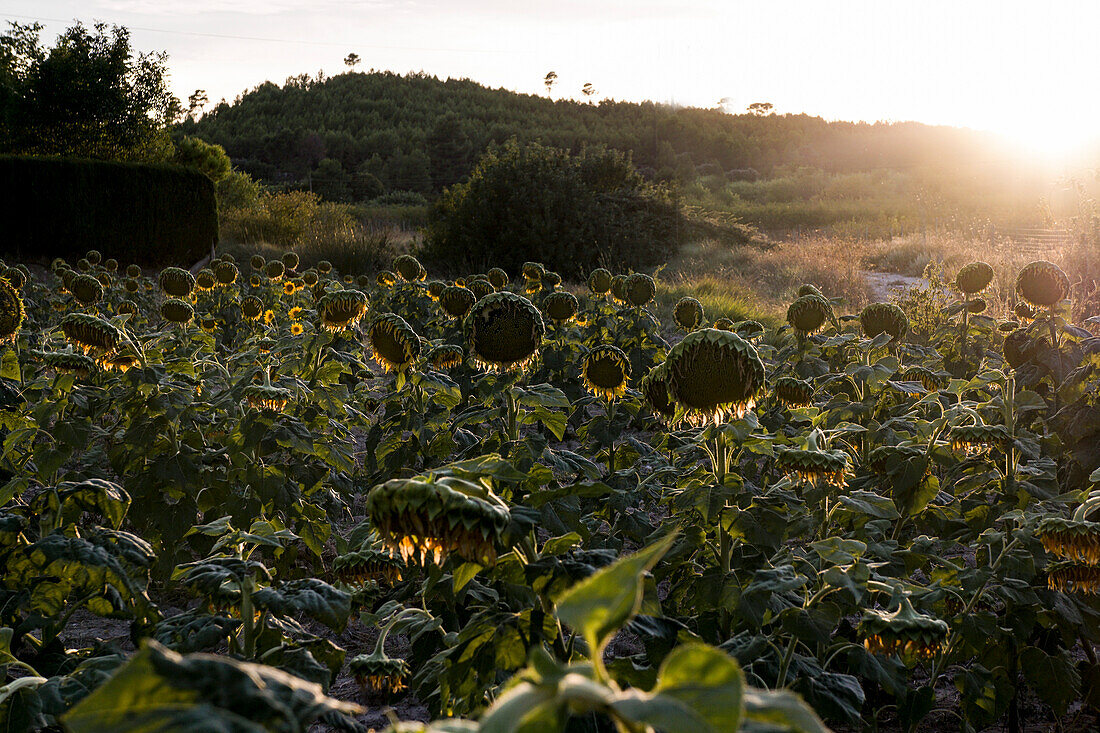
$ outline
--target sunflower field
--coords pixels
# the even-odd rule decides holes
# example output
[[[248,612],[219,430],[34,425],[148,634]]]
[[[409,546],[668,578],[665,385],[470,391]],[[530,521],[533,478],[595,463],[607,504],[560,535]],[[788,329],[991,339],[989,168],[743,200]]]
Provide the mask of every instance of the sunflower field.
[[[279,259],[219,257],[196,273],[176,266],[148,273],[92,252],[73,264],[0,266],[0,670],[2,730],[132,731],[665,732],[878,730],[1091,729],[1100,703],[1100,469],[1100,342],[1096,319],[1072,324],[1071,279],[1052,263],[1035,262],[1019,271],[1011,319],[991,316],[983,295],[996,273],[980,261],[960,270],[933,332],[916,344],[900,306],[878,302],[850,316],[817,285],[802,286],[781,327],[709,319],[698,301],[684,297],[664,324],[655,313],[653,277],[597,269],[577,288],[538,263],[440,281],[410,254],[378,274],[338,273],[325,261],[306,269],[292,251]]]

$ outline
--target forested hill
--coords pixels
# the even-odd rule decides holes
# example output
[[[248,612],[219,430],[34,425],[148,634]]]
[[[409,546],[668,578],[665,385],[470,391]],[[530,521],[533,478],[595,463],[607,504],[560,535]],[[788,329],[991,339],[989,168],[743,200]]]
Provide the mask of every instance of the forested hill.
[[[630,152],[636,164],[652,177],[667,179],[722,172],[733,178],[770,174],[777,166],[810,166],[832,172],[958,166],[987,161],[990,145],[983,133],[914,123],[866,123],[832,122],[806,115],[734,115],[715,110],[608,101],[592,104],[492,89],[471,81],[371,71],[318,79],[297,76],[281,86],[268,82],[239,97],[233,104],[221,103],[199,120],[183,122],[181,131],[224,146],[239,168],[270,182],[334,184],[336,197],[365,198],[383,191],[412,191],[429,194],[464,177],[488,145],[514,138],[575,150],[587,145],[602,145]]]

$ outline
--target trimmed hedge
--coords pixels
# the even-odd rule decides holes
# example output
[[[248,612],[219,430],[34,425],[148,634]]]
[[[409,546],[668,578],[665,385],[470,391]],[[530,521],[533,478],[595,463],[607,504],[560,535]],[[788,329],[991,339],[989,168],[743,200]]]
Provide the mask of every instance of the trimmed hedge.
[[[14,258],[47,260],[61,256],[73,262],[92,248],[125,264],[133,262],[150,265],[189,264],[209,253],[219,234],[214,184],[198,170],[173,165],[129,163],[76,159],[0,156],[0,220],[5,224],[0,240],[0,253]]]

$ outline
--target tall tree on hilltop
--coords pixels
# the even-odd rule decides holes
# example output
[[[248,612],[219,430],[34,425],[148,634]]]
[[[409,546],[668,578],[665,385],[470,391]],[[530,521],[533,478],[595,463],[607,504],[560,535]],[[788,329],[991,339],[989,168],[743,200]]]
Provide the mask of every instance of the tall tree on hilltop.
[[[546,87],[548,96],[551,96],[552,86],[556,83],[558,76],[555,71],[551,70],[545,75],[543,82]]]

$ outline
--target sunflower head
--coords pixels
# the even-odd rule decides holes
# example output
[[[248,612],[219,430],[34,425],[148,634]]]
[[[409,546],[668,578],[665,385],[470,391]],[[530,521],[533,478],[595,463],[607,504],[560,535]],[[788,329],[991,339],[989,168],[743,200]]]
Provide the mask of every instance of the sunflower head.
[[[191,294],[196,285],[195,279],[189,271],[176,267],[167,267],[159,274],[159,284],[162,290],[166,295],[177,298],[186,298]]]
[[[787,376],[777,378],[774,387],[775,396],[788,408],[796,408],[810,406],[813,402],[814,388],[811,382]]]
[[[1049,589],[1063,592],[1069,591],[1100,596],[1100,566],[1077,560],[1069,559],[1048,564],[1046,569]]]
[[[249,276],[249,285],[254,288],[259,288],[262,284],[262,279],[260,275],[255,273]]]
[[[120,303],[117,308],[117,313],[120,315],[128,315],[135,319],[139,312],[138,304],[131,300],[125,300]]]
[[[388,270],[383,270],[378,272],[375,279],[376,283],[379,287],[387,288],[393,286],[397,280],[397,276],[392,272]]]
[[[546,271],[540,279],[541,288],[545,291],[553,291],[560,286],[562,279],[559,273],[551,271]]]
[[[404,319],[393,313],[379,315],[369,326],[367,335],[373,356],[386,371],[399,371],[411,366],[420,355],[421,347],[420,338]]]
[[[291,335],[296,336],[301,336],[304,332],[304,327],[302,323],[296,321],[292,323],[290,329]]]
[[[17,267],[6,267],[3,271],[0,277],[5,280],[13,287],[18,290],[22,288],[26,284],[27,278],[24,272]]]
[[[831,306],[825,298],[818,294],[810,293],[799,297],[789,306],[786,317],[796,334],[800,336],[807,336],[819,331],[832,316]]]
[[[99,280],[91,275],[81,274],[73,278],[69,289],[80,304],[85,306],[92,305],[98,302],[102,299],[104,291],[103,287]]]
[[[493,267],[488,271],[487,276],[489,281],[496,290],[502,290],[508,287],[510,279],[506,271],[499,267]]]
[[[426,279],[427,274],[426,270],[417,258],[409,254],[403,254],[394,259],[393,266],[394,271],[406,282],[417,282]]]
[[[690,333],[669,352],[666,362],[670,396],[688,411],[689,416],[697,422],[720,421],[729,416],[741,417],[753,407],[765,383],[764,366],[755,348],[739,336],[731,332],[714,329],[702,329]]]
[[[802,480],[814,486],[824,483],[835,488],[845,488],[848,469],[848,457],[845,452],[838,450],[804,449],[779,447],[777,454],[777,464],[785,473],[796,475]]]
[[[702,325],[704,318],[703,306],[698,299],[689,296],[685,296],[678,301],[674,309],[674,319],[679,327],[684,330],[689,332],[698,328]]]
[[[14,342],[25,320],[25,312],[23,300],[17,289],[10,284],[7,279],[0,279],[0,344]]]
[[[805,283],[799,287],[796,297],[802,297],[808,295],[816,295],[823,298],[825,297],[822,291],[816,286],[809,283]]]
[[[612,281],[610,291],[613,300],[618,303],[622,304],[626,304],[626,292],[625,287],[627,275],[617,274],[612,277]]]
[[[881,334],[886,333],[893,337],[895,342],[900,341],[908,331],[909,323],[907,316],[901,308],[894,304],[886,303],[873,303],[866,306],[860,314],[859,319],[865,335],[869,338],[874,338]]]
[[[332,571],[337,581],[349,587],[360,587],[370,582],[391,585],[401,580],[404,564],[396,559],[388,552],[367,548],[337,556],[333,562]]]
[[[77,313],[71,313],[62,320],[61,326],[67,340],[86,354],[92,354],[98,358],[102,358],[114,352],[122,339],[122,334],[117,327],[102,319],[92,315]]]
[[[56,372],[66,374],[72,374],[78,378],[83,379],[96,371],[96,364],[94,360],[84,354],[69,352],[48,352],[43,355],[42,360],[45,366],[52,369]]]
[[[59,276],[61,280],[60,292],[71,292],[73,283],[79,275],[76,271],[67,268],[59,270]]]
[[[214,270],[215,277],[218,283],[222,285],[230,285],[236,282],[239,275],[239,270],[233,262],[223,260],[215,265]]]
[[[1026,328],[1020,328],[1006,335],[1003,346],[1003,354],[1007,363],[1013,368],[1018,368],[1031,359],[1034,355],[1036,350],[1033,341]],[[1049,346],[1050,340],[1044,338],[1040,343],[1044,342]]]
[[[119,265],[117,259],[109,258],[103,262],[104,268],[109,272],[117,272]]]
[[[466,560],[488,566],[495,564],[497,556],[496,543],[507,526],[510,518],[507,508],[480,485],[459,478],[428,475],[390,480],[371,489],[366,498],[366,512],[385,544],[405,560],[425,564],[431,559],[438,565],[452,552]]]
[[[446,283],[440,280],[432,280],[427,283],[426,288],[428,294],[431,300],[438,302],[440,296],[444,290],[448,287]]]
[[[612,275],[606,268],[597,268],[590,273],[587,282],[588,287],[591,292],[598,296],[602,296],[606,294],[611,290],[612,280]]]
[[[140,288],[140,283],[136,280],[132,278],[125,278],[123,281],[123,286],[127,293],[131,293],[131,294],[139,292]]]
[[[93,266],[91,262],[86,258],[80,258],[76,264],[76,269],[81,272],[87,272],[91,270]]]
[[[260,319],[263,313],[263,303],[257,296],[249,295],[241,300],[241,308],[242,314],[246,319],[254,321]]]
[[[178,298],[168,298],[161,306],[160,312],[163,318],[171,323],[184,324],[189,323],[194,317],[194,307],[188,302]]]
[[[439,299],[440,307],[450,316],[457,319],[463,319],[477,300],[475,295],[467,287],[457,286],[447,286],[441,293]]]
[[[206,317],[201,319],[200,318],[199,326],[204,333],[213,334],[218,330],[219,325],[217,319],[210,317]]]
[[[1021,321],[1026,324],[1031,322],[1037,315],[1037,310],[1025,301],[1018,301],[1013,309],[1014,315]]]
[[[468,344],[468,351],[477,363],[484,368],[497,370],[524,369],[537,355],[546,329],[539,309],[526,298],[506,291],[491,293],[477,302],[466,315],[464,323]]]
[[[675,417],[676,407],[669,392],[667,369],[667,362],[652,368],[641,381],[639,387],[648,404],[655,413],[667,420]]]
[[[282,279],[286,272],[285,266],[281,260],[272,260],[267,262],[263,269],[265,275],[272,281],[278,281]]]
[[[358,290],[344,289],[329,292],[318,301],[316,306],[320,321],[321,327],[325,330],[334,332],[354,327],[366,313],[368,304],[365,294]]]
[[[1045,261],[1034,261],[1025,266],[1020,272],[1016,280],[1016,292],[1025,301],[1035,307],[1052,307],[1056,305],[1067,296],[1070,284],[1068,277],[1062,269],[1055,264]]]
[[[536,262],[525,262],[521,269],[524,278],[529,281],[536,281],[540,280],[545,270],[544,266],[540,263]]]
[[[49,269],[55,273],[62,269],[68,268],[68,264],[66,260],[61,257],[57,257],[52,261]]]
[[[286,280],[283,285],[283,295],[293,295],[297,290],[295,283],[291,280]]]
[[[300,263],[298,254],[292,251],[287,251],[282,255],[281,260],[286,270],[296,270]]]
[[[489,281],[482,277],[469,279],[466,287],[474,295],[475,299],[480,299],[491,293],[495,292],[495,290]]]
[[[217,284],[217,280],[212,270],[204,268],[197,273],[195,277],[195,289],[203,292],[212,290]]]
[[[994,270],[990,265],[984,262],[978,261],[969,264],[960,269],[955,280],[956,287],[962,292],[968,296],[983,292],[991,283],[994,276]]]
[[[332,263],[327,260],[320,260],[316,266],[317,271],[321,274],[329,274],[333,268]]]
[[[557,323],[564,323],[574,318],[578,311],[578,300],[573,294],[566,291],[555,291],[547,296],[542,303],[543,310],[550,319]]]
[[[93,249],[86,252],[85,258],[90,264],[94,266],[99,264],[102,260],[102,254],[97,250]]]
[[[918,382],[928,391],[933,392],[945,389],[948,385],[950,381],[950,375],[946,373],[936,372],[930,369],[918,365],[914,365],[905,369],[901,374],[901,380],[907,382]]]
[[[1059,517],[1047,517],[1040,522],[1037,528],[1037,533],[1046,551],[1062,558],[1100,567],[1100,523],[1091,521],[1067,519]]]
[[[129,264],[126,269],[125,272],[128,277],[135,278],[140,278],[142,275],[142,269],[139,265],[135,264]]]
[[[721,317],[716,320],[713,325],[713,328],[726,331],[734,331],[734,322],[729,317]]]
[[[313,270],[308,270],[302,274],[301,279],[305,286],[312,287],[318,283],[319,279],[318,273]]]
[[[908,660],[932,658],[942,649],[947,638],[949,628],[946,622],[928,615],[918,613],[913,607],[908,597],[895,592],[896,609],[892,612],[869,610],[865,612],[858,627],[858,633],[864,640],[864,647],[873,654],[888,655],[897,654]]]
[[[365,693],[376,696],[385,696],[405,689],[405,683],[410,674],[409,666],[403,659],[390,657],[380,651],[375,653],[358,655],[349,660],[349,671]]]
[[[602,344],[592,349],[586,354],[582,363],[582,374],[585,387],[593,394],[608,400],[623,396],[631,373],[630,360],[621,349],[611,344]]]
[[[455,344],[442,344],[432,349],[428,354],[428,360],[434,369],[441,371],[448,371],[453,368],[460,366],[463,362],[465,357],[462,347]]]
[[[250,257],[250,267],[257,272],[263,271],[266,265],[266,259],[261,255],[257,254]]]
[[[292,396],[290,390],[267,384],[251,384],[244,388],[243,396],[246,402],[254,409],[279,412],[288,404]]]
[[[627,303],[636,307],[643,307],[652,300],[656,292],[656,286],[652,277],[643,273],[633,273],[626,278],[623,288]]]
[[[999,425],[979,425],[957,426],[950,431],[951,446],[953,450],[969,455],[977,455],[987,452],[991,449],[1001,447],[1009,441],[1010,437],[1006,426]]]

